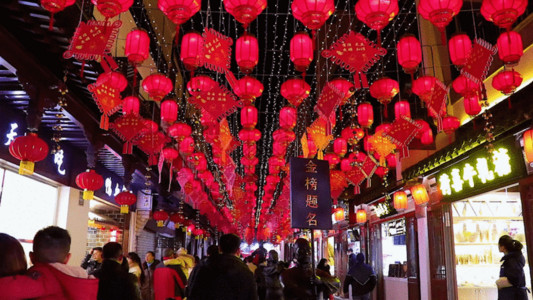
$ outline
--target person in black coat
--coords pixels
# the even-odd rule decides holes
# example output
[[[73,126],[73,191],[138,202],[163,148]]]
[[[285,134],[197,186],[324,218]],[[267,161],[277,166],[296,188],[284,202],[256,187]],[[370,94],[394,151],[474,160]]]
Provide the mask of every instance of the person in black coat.
[[[101,266],[103,261],[102,254],[102,247],[96,247],[91,250],[91,251],[84,259],[81,264],[81,267],[87,271],[88,275],[93,275],[95,271],[97,271]]]
[[[496,282],[498,289],[498,300],[527,300],[527,290],[525,286],[525,275],[523,269],[525,265],[525,259],[521,251],[523,246],[520,242],[513,239],[509,235],[505,235],[499,238],[499,251],[504,253],[500,270],[499,278]]]
[[[99,300],[140,300],[140,294],[137,290],[135,284],[136,279],[135,275],[128,273],[128,269],[122,266],[124,260],[123,256],[122,247],[119,243],[114,242],[110,242],[103,246],[103,256],[104,260],[100,269],[96,271],[93,275],[99,279],[98,293],[97,298]]]
[[[277,252],[274,250],[270,250],[268,254],[267,265],[263,270],[265,289],[266,291],[265,296],[265,300],[283,300],[283,289],[280,281],[280,277],[281,273],[285,270],[284,264],[278,261],[279,257]]]
[[[156,266],[161,262],[155,258],[155,253],[151,251],[148,251],[145,256],[145,262],[143,262],[142,267],[145,277],[149,280],[145,280],[145,283],[141,287],[141,292],[143,300],[150,300],[154,299],[153,282],[153,276]]]
[[[377,281],[376,276],[371,266],[365,263],[365,257],[363,253],[358,253],[357,255],[353,254],[350,254],[349,259],[349,268],[343,287],[344,294],[348,294],[350,284],[352,287],[352,294],[353,300],[370,300],[370,293],[376,285]]]

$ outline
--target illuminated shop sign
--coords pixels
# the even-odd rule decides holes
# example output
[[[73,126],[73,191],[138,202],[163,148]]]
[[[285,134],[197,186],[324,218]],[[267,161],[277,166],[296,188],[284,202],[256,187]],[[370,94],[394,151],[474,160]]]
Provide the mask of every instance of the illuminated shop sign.
[[[400,219],[388,222],[384,224],[388,236],[392,236],[405,235],[406,231],[405,218]]]
[[[388,217],[397,213],[396,209],[392,206],[389,199],[388,199],[383,202],[381,202],[374,206],[374,211],[376,215],[380,218],[384,218]]]
[[[54,163],[57,167],[57,173],[63,176],[66,174],[66,171],[63,166],[64,161],[64,151],[61,149],[54,154]]]
[[[16,130],[19,128],[18,124],[16,123],[11,123],[10,126],[10,131],[7,133],[5,135],[6,140],[4,144],[5,146],[9,146],[13,140],[17,137],[18,134]]]

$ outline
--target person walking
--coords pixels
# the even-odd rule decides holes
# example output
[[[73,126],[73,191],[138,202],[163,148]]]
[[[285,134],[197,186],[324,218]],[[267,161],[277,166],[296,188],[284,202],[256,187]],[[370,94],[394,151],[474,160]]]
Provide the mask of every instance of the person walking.
[[[498,289],[498,300],[527,300],[527,289],[525,286],[525,275],[524,273],[525,259],[522,253],[523,245],[518,241],[507,235],[500,237],[498,244],[500,253],[501,252],[505,254],[501,260],[502,264],[500,270],[499,278],[496,282]]]
[[[174,259],[175,254],[173,249],[166,249],[164,254],[163,261],[156,266],[154,273],[154,296],[155,300],[182,299],[185,297],[185,290],[187,283],[187,277],[183,269],[181,260]]]
[[[363,253],[359,253],[356,255],[352,253],[349,257],[349,269],[345,279],[343,291],[348,298],[349,288],[351,285],[352,289],[352,300],[370,300],[370,295],[377,283],[376,276],[371,266],[365,263],[365,257]]]
[[[271,250],[268,252],[267,265],[264,267],[263,272],[265,279],[265,289],[266,291],[265,296],[265,300],[283,300],[283,289],[280,281],[280,277],[281,273],[285,270],[283,263],[279,262],[279,255],[275,250]]]
[[[155,253],[149,250],[145,255],[145,261],[142,265],[143,272],[146,279],[141,287],[141,294],[143,300],[154,300],[153,281],[153,273],[156,267],[160,262],[159,260],[155,259]]]

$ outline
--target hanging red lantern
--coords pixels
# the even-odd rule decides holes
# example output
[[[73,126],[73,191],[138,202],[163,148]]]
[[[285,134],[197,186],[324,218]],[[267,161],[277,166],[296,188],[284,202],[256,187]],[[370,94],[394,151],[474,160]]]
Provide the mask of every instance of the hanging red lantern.
[[[226,11],[233,16],[236,20],[242,24],[245,30],[251,22],[256,19],[259,14],[266,8],[267,4],[267,0],[226,0],[223,1]]]
[[[123,12],[127,11],[131,6],[133,4],[133,0],[90,0],[96,7],[101,14],[106,17],[106,19],[112,18]]]
[[[355,89],[353,83],[343,78],[336,78],[328,82],[331,84],[342,94],[342,99],[340,103],[340,105],[344,105],[349,98],[355,93]]]
[[[188,71],[193,71],[197,69],[200,65],[200,54],[203,48],[203,43],[204,41],[202,35],[196,32],[192,32],[185,34],[182,38],[180,52],[180,58],[183,63],[185,67]]]
[[[138,115],[139,113],[140,103],[138,98],[134,96],[129,96],[123,99],[122,108],[124,114],[134,114]]]
[[[161,120],[168,123],[173,123],[177,120],[178,108],[178,104],[173,100],[168,99],[162,102],[160,107],[161,111]]]
[[[203,75],[199,75],[192,78],[191,79],[187,84],[187,89],[192,96],[197,96],[199,95],[203,92],[207,92],[209,91],[215,87],[217,83],[211,78],[207,76]]]
[[[414,200],[416,205],[421,205],[425,204],[429,201],[429,197],[426,189],[423,184],[418,184],[410,188],[411,194]]]
[[[157,132],[159,128],[158,124],[153,121],[148,119],[144,119],[143,122],[143,129],[141,132],[141,134],[146,134],[153,133]]]
[[[255,78],[250,76],[245,76],[238,80],[235,88],[234,89],[235,94],[242,100],[248,104],[251,104],[256,98],[261,96],[263,92],[264,88],[263,84]]]
[[[420,140],[423,145],[429,145],[433,144],[434,140],[433,133],[433,131],[429,128],[421,132]]]
[[[469,59],[472,48],[472,43],[470,39],[467,34],[462,33],[460,34],[456,34],[452,36],[448,43],[448,46],[450,58],[453,64],[459,67],[461,67],[465,65]]]
[[[389,169],[385,167],[381,166],[378,166],[376,169],[375,174],[379,177],[383,179],[388,173]]]
[[[167,162],[171,162],[175,160],[179,155],[178,151],[175,149],[171,147],[167,147],[167,148],[162,149],[161,154],[163,157]]]
[[[94,191],[100,189],[104,184],[104,180],[102,176],[97,173],[92,169],[88,169],[88,170],[77,175],[76,179],[76,183],[79,188],[83,190],[83,200],[92,200],[94,196]]]
[[[190,136],[185,136],[179,143],[179,151],[185,155],[189,155],[194,152],[194,148],[195,144],[194,139]]]
[[[442,123],[443,131],[448,135],[450,135],[456,131],[460,126],[460,122],[458,118],[453,116],[445,116],[447,117],[443,118]]]
[[[334,217],[337,222],[345,220],[345,216],[344,209],[342,207],[338,207],[334,209]]]
[[[34,163],[45,159],[48,154],[49,150],[48,145],[45,141],[38,137],[36,133],[31,132],[24,136],[20,136],[13,140],[9,146],[9,151],[12,156],[21,161],[19,165],[19,175],[32,175],[34,171]]]
[[[499,58],[507,65],[511,66],[516,65],[519,61],[523,54],[523,48],[522,39],[520,34],[514,31],[508,31],[501,33],[497,40],[498,54]]]
[[[64,10],[67,7],[72,5],[77,1],[73,0],[41,0],[41,5],[43,8],[51,13],[49,28],[50,31],[53,30],[54,16],[57,13]]]
[[[283,107],[280,111],[279,117],[279,121],[280,127],[284,129],[291,130],[296,126],[297,118],[297,111],[295,108],[289,107]]]
[[[310,93],[310,85],[302,79],[297,78],[293,79],[290,79],[284,82],[281,86],[281,94],[292,106],[298,107],[304,99],[308,97]]]
[[[421,100],[425,101],[429,101],[433,93],[435,85],[436,85],[437,79],[436,77],[428,75],[424,75],[426,76],[421,76],[414,80],[412,84],[412,89],[413,93],[417,95]]]
[[[450,23],[454,16],[458,14],[463,4],[463,0],[420,0],[418,6],[418,10],[421,16],[425,19],[429,21],[435,26],[437,27],[439,31],[444,32],[446,26]]]
[[[180,228],[182,224],[183,224],[185,220],[183,216],[179,213],[173,213],[175,214],[171,214],[169,220],[174,223],[175,229],[176,229]]]
[[[477,115],[481,112],[482,108],[479,100],[479,95],[477,94],[471,94],[473,95],[465,96],[463,100],[464,102],[464,107],[465,111],[468,115],[473,116]]]
[[[523,137],[524,152],[527,160],[528,164],[531,164],[533,161],[533,129],[529,129],[524,132]]]
[[[177,25],[176,32],[179,32],[179,26],[183,24],[188,21],[191,17],[199,11],[201,7],[201,0],[158,0],[158,7],[173,23]]]
[[[373,82],[369,89],[370,91],[370,95],[375,98],[381,103],[386,106],[392,99],[394,97],[398,94],[399,90],[399,83],[395,80],[391,79],[387,77],[383,77]]]
[[[235,55],[237,64],[242,72],[248,75],[258,63],[259,57],[259,53],[258,42],[256,38],[252,35],[246,33],[237,40],[236,45],[236,51]],[[223,3],[226,4],[226,2]]]
[[[137,200],[137,198],[134,194],[129,191],[123,191],[115,196],[115,201],[119,206],[120,204],[120,213],[127,214],[129,211],[129,206],[136,204]]]
[[[364,130],[359,127],[360,126],[353,125],[352,126],[344,128],[341,132],[341,136],[351,145],[353,146],[359,143],[359,141],[363,138],[364,138],[365,134]]]
[[[153,218],[156,222],[157,223],[157,227],[163,227],[164,223],[169,217],[168,213],[162,210],[158,210],[153,213]]]
[[[123,74],[119,72],[115,71],[109,71],[111,72],[106,72],[99,75],[96,82],[97,86],[105,83],[106,85],[115,89],[121,92],[126,88],[128,83],[127,80]]]
[[[399,13],[398,0],[359,0],[355,5],[355,10],[357,18],[364,23],[369,27],[377,31],[378,39],[378,44],[382,43],[381,42],[380,34],[382,29],[386,27],[391,20]]]
[[[324,155],[324,160],[328,161],[330,168],[330,169],[335,168],[336,165],[340,163],[340,159],[338,155],[334,153],[328,153]]]
[[[414,121],[419,125],[420,128],[417,132],[415,136],[416,138],[420,138],[422,134],[425,130],[431,130],[429,125],[426,121],[419,119],[418,119]]]
[[[403,210],[407,209],[408,201],[407,194],[403,191],[398,191],[393,194],[393,205],[396,210]]]
[[[372,125],[374,121],[374,114],[372,105],[368,102],[364,102],[360,104],[359,104],[357,108],[358,118],[358,123],[364,128],[370,128]]]
[[[171,80],[164,75],[159,73],[155,73],[150,75],[143,80],[142,85],[143,88],[148,94],[152,99],[158,102],[162,100],[166,95],[172,91],[173,87]]]
[[[305,72],[308,68],[313,59],[313,53],[314,51],[313,42],[306,32],[299,32],[294,35],[290,42],[290,59],[294,64],[297,71],[301,72]]]
[[[396,155],[393,153],[392,153],[386,156],[387,167],[388,166],[390,168],[396,168],[397,163],[396,159]]]
[[[347,140],[341,137],[334,140],[333,146],[334,150],[334,153],[341,157],[343,157],[346,155],[347,151]]]
[[[258,118],[258,113],[257,109],[253,106],[247,105],[242,108],[240,118],[242,127],[248,129],[252,129],[256,126]]]
[[[132,64],[136,65],[141,63],[149,57],[150,53],[150,39],[148,35],[145,30],[141,29],[136,29],[128,33],[126,38],[125,49],[125,55]]]
[[[365,209],[358,209],[356,213],[356,222],[361,224],[362,223],[366,223],[367,219],[367,214]]]
[[[463,75],[459,75],[452,83],[452,87],[454,90],[456,92],[464,97],[468,96],[472,94],[477,94],[478,90],[479,90],[480,86],[470,79]]]
[[[404,100],[403,100],[395,103],[394,107],[395,111],[395,119],[399,120],[400,119],[404,116],[411,118],[411,116],[410,105],[408,101]]]
[[[238,135],[240,140],[247,143],[256,142],[261,138],[261,133],[259,130],[255,129],[244,129],[240,130]]]
[[[344,172],[348,172],[352,170],[353,169],[353,165],[354,161],[352,159],[348,158],[345,158],[341,160],[341,170]]]
[[[422,56],[421,47],[420,43],[414,35],[406,35],[399,39],[397,46],[397,54],[398,62],[402,67],[406,73],[413,74],[422,60]]]
[[[523,14],[528,4],[527,0],[504,1],[498,0],[483,0],[480,11],[484,18],[488,21],[492,22],[496,25],[501,28],[509,29],[519,16]]]
[[[493,77],[492,84],[493,87],[501,92],[506,95],[510,95],[519,87],[523,80],[520,74],[513,70],[508,70],[506,71],[500,71],[497,75]]]
[[[333,0],[293,0],[291,6],[292,14],[295,18],[301,22],[308,28],[312,30],[316,30],[320,28],[333,13],[335,9],[335,5]]]

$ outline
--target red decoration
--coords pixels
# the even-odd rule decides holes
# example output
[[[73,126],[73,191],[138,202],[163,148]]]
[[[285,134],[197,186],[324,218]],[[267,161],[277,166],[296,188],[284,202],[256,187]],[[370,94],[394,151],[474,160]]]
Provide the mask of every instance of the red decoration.
[[[353,95],[355,91],[354,86],[351,82],[346,79],[342,78],[336,78],[328,82],[331,84],[341,93],[342,97],[340,105],[344,105],[349,98]]]
[[[379,177],[383,179],[388,173],[389,169],[383,166],[378,166],[375,172],[375,174]]]
[[[148,161],[149,165],[157,165],[157,158],[156,156],[161,150],[164,146],[170,139],[160,132],[154,132],[148,133],[143,135],[135,141],[137,146],[150,157]]]
[[[493,87],[501,92],[506,95],[513,94],[516,89],[521,84],[523,79],[519,73],[513,70],[506,71],[500,71],[497,75],[493,77],[492,84]]]
[[[472,50],[472,43],[470,39],[467,34],[457,34],[452,36],[448,43],[448,46],[450,58],[453,64],[459,67],[464,66],[469,58]]]
[[[121,103],[120,96],[118,90],[108,86],[107,84],[95,85],[97,84],[90,84],[87,89],[93,94],[93,98],[101,111],[102,115],[100,122],[100,128],[108,131],[109,125],[109,117],[116,112],[121,108]]]
[[[164,223],[169,217],[168,213],[162,210],[158,210],[153,213],[153,218],[156,222],[157,223],[157,227],[163,227]],[[194,229],[194,225],[192,225],[193,227]]]
[[[412,86],[413,93],[417,95],[422,101],[426,102],[430,100],[433,94],[436,83],[438,79],[434,76],[426,75],[427,76],[422,76],[413,81]]]
[[[340,104],[343,98],[342,94],[332,83],[327,83],[325,87],[322,91],[315,107],[315,110],[322,116],[326,119],[329,119],[332,114]]]
[[[337,222],[342,221],[345,219],[345,213],[343,208],[341,207],[339,207],[334,209],[334,217]]]
[[[257,39],[253,36],[247,33],[246,33],[237,40],[236,45],[236,52],[235,57],[238,65],[240,69],[243,73],[249,74],[258,63],[259,57],[259,52],[258,43]],[[258,4],[261,1],[257,1]],[[224,2],[225,5],[228,2]]]
[[[333,145],[335,154],[336,154],[341,157],[343,157],[346,155],[347,151],[347,140],[343,138],[337,138],[336,140],[335,138]]]
[[[393,194],[393,205],[396,210],[403,210],[407,209],[408,200],[407,195],[404,191],[398,191]]]
[[[117,204],[121,206],[120,211],[122,213],[127,214],[129,211],[129,206],[136,204],[137,200],[137,199],[136,195],[129,191],[123,191],[116,195],[114,199]]]
[[[464,102],[464,108],[466,113],[471,116],[474,116],[480,113],[482,109],[479,99],[479,95],[477,94],[471,94],[473,95],[465,96],[463,100]]]
[[[240,108],[240,103],[236,101],[235,96],[229,92],[226,88],[217,84],[209,91],[204,91],[189,101],[205,111],[210,114],[213,119],[221,119],[235,111],[239,106]]]
[[[158,0],[158,7],[177,27],[176,32],[179,32],[179,26],[183,24],[188,21],[191,17],[199,11],[201,7],[201,0]]]
[[[180,58],[184,65],[187,70],[192,71],[196,70],[200,65],[200,57],[201,53],[204,43],[202,35],[196,32],[192,32],[185,34],[182,38],[180,52]]]
[[[524,13],[526,8],[528,4],[527,0],[504,1],[496,0],[483,0],[481,7],[481,13],[485,19],[492,22],[499,27],[509,29],[520,15]]]
[[[374,81],[370,87],[370,95],[375,98],[381,103],[386,106],[385,107],[384,111],[387,112],[386,105],[391,101],[393,97],[397,95],[399,91],[399,83],[395,80],[391,79],[387,77],[383,77],[375,81]]]
[[[280,111],[280,115],[279,119],[280,127],[284,129],[291,130],[296,126],[297,118],[297,111],[295,108],[289,107],[283,107]]]
[[[132,154],[133,144],[133,140],[141,134],[141,131],[144,127],[144,123],[142,118],[137,115],[133,114],[127,114],[117,118],[113,124],[112,122],[111,128],[125,143],[123,149],[123,154]]]
[[[448,116],[444,118],[442,122],[443,127],[443,131],[448,135],[450,135],[456,131],[460,126],[460,122],[459,119],[453,116]]]
[[[204,92],[208,92],[212,89],[217,85],[216,81],[209,77],[204,75],[198,75],[200,76],[193,77],[187,84],[187,89],[192,96],[197,96]]]
[[[106,19],[114,17],[121,13],[126,11],[130,8],[133,3],[133,0],[90,0],[96,7],[101,14],[106,17]]]
[[[392,153],[386,156],[387,167],[388,166],[390,168],[396,168],[397,165],[396,156],[394,153]]]
[[[253,106],[244,106],[241,110],[241,124],[244,128],[248,129],[252,129],[256,126],[258,118],[258,114],[257,109]]]
[[[194,140],[191,136],[187,136],[183,138],[179,144],[179,149],[180,153],[182,153],[186,156],[191,154],[194,152],[194,148],[195,144]]]
[[[251,22],[256,19],[259,14],[266,8],[267,4],[267,0],[227,0],[223,2],[225,8],[227,12],[233,16],[236,20],[242,24],[245,30]]]
[[[257,142],[261,137],[261,133],[259,130],[255,129],[243,129],[239,131],[239,139],[246,143]]]
[[[96,85],[106,84],[111,87],[121,92],[126,88],[128,83],[124,75],[119,72],[113,71],[112,71],[100,74],[98,78],[97,77]]]
[[[456,92],[464,97],[465,97],[469,95],[478,93],[478,92],[480,88],[479,84],[476,83],[466,77],[466,76],[460,75],[453,81],[452,86],[455,92]]]
[[[429,201],[429,197],[426,189],[423,184],[418,184],[410,188],[411,194],[417,206],[418,205],[422,205],[428,202]]]
[[[507,65],[516,65],[519,61],[523,54],[523,48],[522,39],[520,34],[514,31],[507,31],[500,34],[497,41],[498,54],[500,59]]]
[[[148,35],[145,30],[141,29],[136,29],[129,32],[126,38],[125,49],[125,55],[132,64],[140,64],[149,57],[150,53],[150,39]]]
[[[386,27],[391,20],[399,13],[398,0],[359,0],[355,6],[355,10],[357,18],[364,23],[369,27],[377,31],[378,39],[378,44],[381,44],[381,30]]]
[[[34,163],[45,159],[49,152],[49,148],[46,142],[37,136],[37,134],[31,132],[26,135],[18,137],[12,141],[9,147],[9,151],[12,156],[21,161],[19,165],[19,174],[24,175],[29,175],[33,174],[34,168]]]
[[[161,120],[168,123],[172,123],[176,121],[177,120],[178,108],[178,104],[173,100],[166,100],[161,103],[161,108],[160,106],[161,112]]]
[[[433,132],[431,129],[427,129],[423,131],[422,132],[420,138],[421,143],[424,145],[429,145],[433,144],[434,140],[433,136]]]
[[[294,64],[297,71],[301,72],[305,72],[309,66],[313,59],[314,47],[313,42],[306,32],[298,32],[291,38],[290,45],[290,59]]]
[[[403,100],[395,103],[394,110],[395,108],[395,119],[399,119],[403,116],[406,116],[407,118],[411,118],[411,116],[410,105],[408,101],[404,100]]]
[[[221,73],[226,73],[227,70],[229,70],[231,63],[231,57],[232,51],[231,46],[233,43],[232,39],[210,28],[205,30],[203,34],[204,44],[203,50],[201,56],[201,62],[205,68]]]
[[[366,223],[367,219],[367,215],[366,210],[362,209],[358,209],[356,213],[356,222],[359,223]]]
[[[68,49],[62,56],[66,59],[74,57],[78,60],[91,60],[100,61],[105,54],[109,53],[111,48],[114,44],[120,27],[122,23],[119,19],[113,23],[101,21],[95,21],[81,22],[79,26],[76,29]]]
[[[497,48],[491,45],[487,42],[479,38],[475,40],[473,48],[469,60],[461,70],[461,74],[478,84],[482,84],[487,75],[488,71],[493,60],[493,56],[496,52]]]
[[[263,92],[264,88],[263,84],[255,78],[250,76],[245,76],[238,80],[236,85],[234,89],[235,94],[241,99],[248,103],[252,103],[256,98],[261,96]]]
[[[422,56],[421,47],[420,43],[415,36],[411,35],[406,35],[399,39],[397,46],[397,56],[398,62],[402,67],[406,73],[413,74],[422,60]]]
[[[441,118],[445,115],[446,111],[446,101],[448,93],[449,88],[444,85],[441,81],[437,79],[433,88],[431,96],[426,102],[429,114],[436,119],[439,125],[439,129],[441,126]]]
[[[429,21],[438,28],[438,30],[444,33],[445,27],[450,23],[454,16],[458,14],[463,4],[463,0],[421,0],[418,5],[418,10],[421,16],[425,19]]]
[[[523,139],[524,151],[526,158],[526,159],[529,164],[533,162],[533,129],[528,129],[530,130],[525,131],[523,135]]]
[[[370,128],[372,125],[374,121],[374,115],[373,108],[371,104],[367,102],[362,102],[364,103],[359,104],[357,108],[358,116],[358,123],[364,128]]]
[[[124,98],[122,106],[123,113],[126,114],[134,114],[138,115],[139,113],[140,103],[138,98],[134,96],[129,96],[125,98]]]
[[[305,99],[309,96],[310,92],[310,87],[305,80],[301,79],[290,79],[286,81],[281,85],[281,94],[292,106],[298,107],[302,102]]]
[[[291,6],[292,13],[295,18],[301,22],[308,28],[312,30],[316,30],[320,28],[333,13],[335,9],[334,0],[293,0]]]
[[[400,157],[406,157],[408,152],[408,146],[414,138],[421,127],[421,125],[404,115],[396,119],[392,124],[392,128],[387,133],[386,131],[383,135],[396,146],[399,151]]]
[[[143,80],[142,85],[143,88],[148,94],[152,99],[158,102],[162,100],[166,95],[172,91],[173,87],[172,81],[164,75],[160,73],[156,73],[150,75]]]
[[[83,200],[92,200],[94,196],[94,191],[102,188],[104,184],[104,180],[102,176],[97,173],[92,169],[88,169],[88,170],[77,175],[76,179],[76,183],[79,188],[84,190],[83,193]]]
[[[53,30],[54,16],[57,13],[64,10],[67,7],[72,5],[77,1],[73,0],[41,0],[41,5],[43,8],[51,13],[49,28],[50,31]]]

